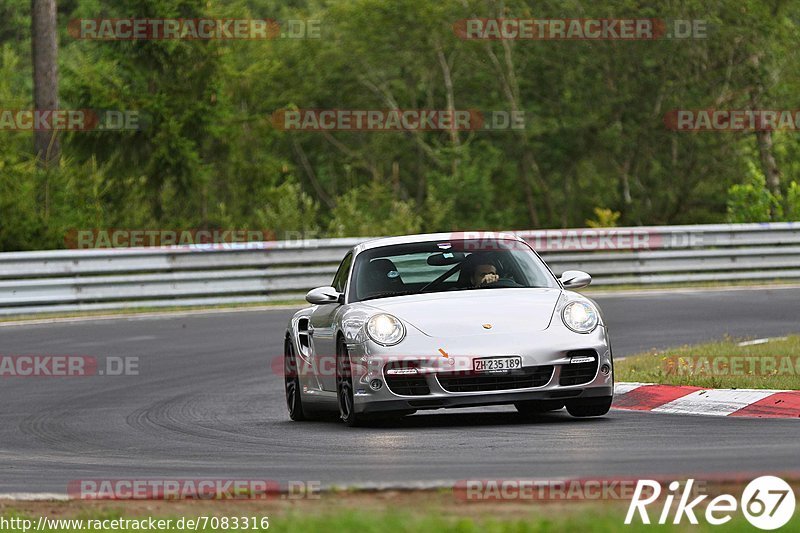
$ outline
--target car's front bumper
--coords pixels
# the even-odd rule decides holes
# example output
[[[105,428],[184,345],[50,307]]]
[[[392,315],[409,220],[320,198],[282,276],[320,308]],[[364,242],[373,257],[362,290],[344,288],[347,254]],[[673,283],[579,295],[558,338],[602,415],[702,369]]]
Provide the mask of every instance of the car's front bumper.
[[[522,390],[498,392],[487,392],[471,395],[452,393],[442,396],[408,397],[398,397],[391,399],[360,401],[365,399],[356,397],[356,411],[360,413],[368,413],[447,408],[461,408],[509,404],[522,401],[541,400],[565,400],[579,398],[609,397],[613,395],[613,386],[606,387],[593,387],[589,388],[575,387],[565,390],[550,391],[538,389],[534,390]]]
[[[477,337],[463,337],[457,340],[415,336],[394,347],[382,347],[370,342],[348,345],[355,393],[355,410],[361,413],[496,405],[533,400],[565,400],[577,398],[612,397],[614,380],[612,355],[606,329],[602,325],[589,334],[577,334],[561,329],[548,329],[526,337],[484,335]],[[453,392],[443,387],[440,379],[453,375],[466,376],[472,375],[472,360],[477,357],[521,356],[523,369],[552,366],[553,370],[546,382],[537,386],[496,390],[485,389],[467,392]],[[417,369],[419,379],[423,378],[428,390],[423,394],[397,394],[387,382],[385,365],[412,362]],[[593,376],[573,385],[561,385],[562,371],[572,365],[570,352],[593,350],[598,358]],[[380,380],[380,388],[372,387],[376,380]],[[600,370],[605,364],[609,370],[606,374]]]

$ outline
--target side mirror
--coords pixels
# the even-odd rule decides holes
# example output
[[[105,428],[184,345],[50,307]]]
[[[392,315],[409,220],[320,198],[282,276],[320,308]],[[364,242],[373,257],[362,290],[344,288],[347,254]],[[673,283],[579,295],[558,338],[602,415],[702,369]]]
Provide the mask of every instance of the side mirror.
[[[340,294],[333,287],[328,286],[324,287],[318,287],[308,292],[305,298],[310,304],[321,305],[335,303],[339,302],[340,298]]]
[[[569,270],[562,273],[560,280],[565,289],[579,289],[588,286],[592,280],[591,276],[586,272],[575,270]]]

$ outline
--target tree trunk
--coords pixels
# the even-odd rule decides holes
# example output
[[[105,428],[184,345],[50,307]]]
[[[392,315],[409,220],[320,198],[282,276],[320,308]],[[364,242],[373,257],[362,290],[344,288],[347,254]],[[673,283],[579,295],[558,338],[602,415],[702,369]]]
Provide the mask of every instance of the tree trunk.
[[[767,188],[776,198],[781,194],[781,172],[774,155],[772,133],[770,129],[759,129],[755,131],[763,175],[764,174]],[[761,109],[763,103],[765,91],[762,77],[766,76],[766,71],[761,65],[761,57],[764,52],[757,52],[750,59],[756,77],[755,88],[751,90],[750,97],[751,109],[755,112]],[[777,206],[770,204],[770,216],[772,221],[776,221],[777,215]]]
[[[56,0],[31,0],[32,26],[32,41],[34,104],[35,110],[55,110],[59,108],[58,91],[57,45],[56,8]],[[60,145],[56,131],[34,131],[34,149],[39,167],[46,169],[57,166],[60,158]]]
[[[766,180],[766,187],[776,196],[780,195],[780,187],[781,177],[779,169],[774,156],[772,133],[770,130],[758,130],[756,135],[763,172]]]

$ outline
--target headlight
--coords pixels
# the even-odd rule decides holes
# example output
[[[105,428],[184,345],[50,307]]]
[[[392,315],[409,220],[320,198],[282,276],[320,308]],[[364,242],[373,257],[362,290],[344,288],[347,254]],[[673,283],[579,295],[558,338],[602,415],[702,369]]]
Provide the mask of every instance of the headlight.
[[[394,345],[402,341],[405,335],[405,328],[400,320],[389,314],[382,313],[374,316],[369,319],[366,325],[366,330],[369,337],[377,343],[386,346]]]
[[[587,303],[579,301],[574,301],[567,304],[562,311],[562,318],[565,325],[570,329],[578,333],[588,333],[594,330],[599,321],[597,312],[593,306]]]

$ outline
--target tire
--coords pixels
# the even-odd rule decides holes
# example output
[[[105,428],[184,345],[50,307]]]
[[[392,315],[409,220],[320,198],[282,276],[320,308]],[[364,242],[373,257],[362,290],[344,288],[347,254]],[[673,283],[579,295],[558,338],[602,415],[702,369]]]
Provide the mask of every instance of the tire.
[[[355,427],[367,425],[371,418],[361,414],[356,413],[355,409],[351,367],[349,357],[346,346],[342,338],[337,341],[336,367],[337,387],[337,397],[339,408],[340,418],[348,427]]]
[[[536,415],[551,411],[555,411],[563,408],[565,404],[563,401],[555,400],[534,400],[530,401],[515,402],[514,406],[521,415],[528,416]]]
[[[294,351],[294,346],[290,339],[287,339],[285,343],[284,368],[285,386],[285,392],[289,416],[292,421],[304,421],[309,419],[303,409],[302,396],[296,357]]]
[[[611,406],[613,397],[599,397],[597,398],[592,398],[571,400],[566,402],[567,411],[574,417],[595,417],[607,414]]]

